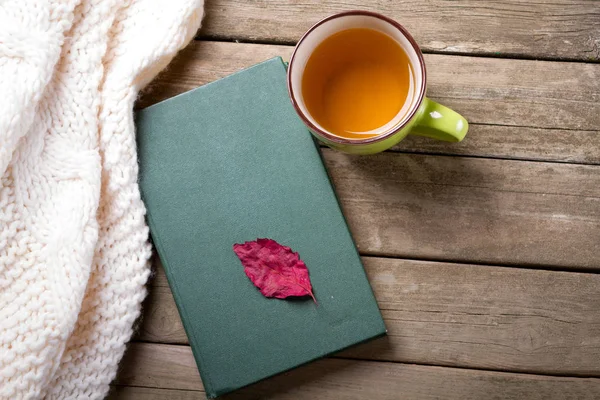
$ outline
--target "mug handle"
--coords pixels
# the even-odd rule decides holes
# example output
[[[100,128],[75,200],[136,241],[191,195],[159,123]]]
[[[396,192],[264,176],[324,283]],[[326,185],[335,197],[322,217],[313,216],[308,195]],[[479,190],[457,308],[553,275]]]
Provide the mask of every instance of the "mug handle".
[[[465,118],[456,112],[438,103],[433,101],[425,97],[418,111],[418,118],[415,125],[409,134],[428,137],[449,142],[459,142],[463,140],[468,130],[468,123]]]

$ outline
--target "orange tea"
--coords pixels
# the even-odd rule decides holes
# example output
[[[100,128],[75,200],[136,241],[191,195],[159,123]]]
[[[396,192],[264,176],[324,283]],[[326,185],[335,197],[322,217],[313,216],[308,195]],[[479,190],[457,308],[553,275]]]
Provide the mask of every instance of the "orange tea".
[[[363,28],[354,28],[335,33],[318,45],[308,60],[302,79],[302,93],[307,110],[324,129],[342,138],[359,139],[377,136],[373,131],[385,125],[395,118],[408,100],[412,98],[414,90],[414,82],[412,68],[408,57],[400,45],[387,35],[371,29]]]

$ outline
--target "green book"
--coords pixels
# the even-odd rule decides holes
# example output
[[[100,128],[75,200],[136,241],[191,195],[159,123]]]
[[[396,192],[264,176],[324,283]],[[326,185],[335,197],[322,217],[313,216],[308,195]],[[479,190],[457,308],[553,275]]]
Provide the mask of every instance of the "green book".
[[[385,327],[362,264],[320,156],[319,148],[296,114],[288,98],[286,86],[286,67],[280,58],[276,58],[139,111],[136,118],[140,172],[140,185],[153,241],[163,264],[208,396],[212,398],[386,333]],[[310,298],[278,299],[264,297],[246,276],[241,263],[232,249],[233,244],[257,239],[270,238],[296,251],[307,265],[318,306]]]

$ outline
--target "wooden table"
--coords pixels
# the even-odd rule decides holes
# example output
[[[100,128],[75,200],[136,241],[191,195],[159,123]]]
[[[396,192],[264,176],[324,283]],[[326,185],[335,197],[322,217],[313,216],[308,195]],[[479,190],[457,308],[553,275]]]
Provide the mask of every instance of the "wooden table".
[[[142,107],[196,87],[272,57],[289,58],[294,43],[309,26],[328,14],[358,7],[378,11],[398,20],[412,32],[424,51],[429,75],[428,96],[457,110],[470,121],[471,130],[463,144],[450,144],[412,137],[384,154],[366,157],[349,156],[325,149],[324,157],[389,329],[389,336],[244,389],[229,398],[310,399],[600,399],[600,109],[600,0],[559,0],[535,2],[524,0],[323,1],[212,0],[206,3],[207,16],[198,37],[147,90],[138,103]],[[124,357],[111,399],[204,399],[203,388],[165,277],[157,262],[138,333]]]

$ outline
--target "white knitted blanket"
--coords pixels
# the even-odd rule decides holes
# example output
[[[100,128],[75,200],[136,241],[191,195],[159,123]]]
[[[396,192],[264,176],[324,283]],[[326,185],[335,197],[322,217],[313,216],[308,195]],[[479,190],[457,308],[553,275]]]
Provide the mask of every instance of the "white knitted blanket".
[[[151,253],[137,181],[138,176],[132,107],[139,90],[152,79],[193,36],[201,23],[203,0],[0,0],[0,399],[38,399],[102,398],[106,395],[132,331],[132,324],[139,315],[149,269],[148,261]]]

